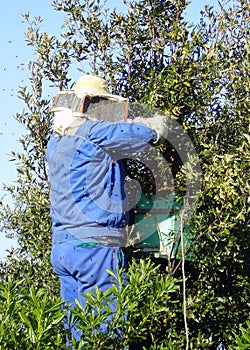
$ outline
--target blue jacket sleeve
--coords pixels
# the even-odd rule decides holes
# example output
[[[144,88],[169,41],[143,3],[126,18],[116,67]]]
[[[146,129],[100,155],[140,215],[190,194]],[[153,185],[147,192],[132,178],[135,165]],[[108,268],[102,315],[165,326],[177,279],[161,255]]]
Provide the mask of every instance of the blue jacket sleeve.
[[[142,124],[136,123],[116,122],[118,123],[105,123],[99,128],[95,130],[89,134],[89,140],[94,143],[103,148],[108,152],[116,152],[124,154],[128,154],[142,152],[146,150],[151,142],[155,140],[157,136],[155,131],[150,129],[148,126]]]

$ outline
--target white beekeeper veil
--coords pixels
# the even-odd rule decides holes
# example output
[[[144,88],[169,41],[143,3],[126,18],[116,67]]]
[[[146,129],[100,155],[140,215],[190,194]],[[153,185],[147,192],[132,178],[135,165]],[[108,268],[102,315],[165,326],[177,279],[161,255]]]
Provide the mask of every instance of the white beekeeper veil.
[[[55,114],[53,125],[53,129],[60,135],[72,134],[72,130],[77,128],[81,125],[85,118],[88,118],[86,111],[89,99],[92,99],[96,97],[112,101],[113,102],[124,102],[128,103],[128,99],[118,95],[111,94],[109,91],[107,82],[103,79],[93,75],[82,75],[72,88],[73,89],[60,91],[56,96],[51,111]]]

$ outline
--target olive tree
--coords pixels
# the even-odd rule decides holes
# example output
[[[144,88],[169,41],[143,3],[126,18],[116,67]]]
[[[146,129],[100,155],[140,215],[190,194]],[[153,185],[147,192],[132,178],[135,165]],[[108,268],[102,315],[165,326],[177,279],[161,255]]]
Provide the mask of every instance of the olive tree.
[[[19,93],[27,106],[27,111],[17,114],[16,118],[27,128],[27,134],[21,141],[24,153],[12,153],[17,163],[18,177],[14,185],[7,188],[14,198],[14,208],[1,204],[1,228],[10,235],[17,237],[20,248],[9,255],[7,262],[2,267],[2,276],[23,277],[28,284],[32,281],[37,287],[43,285],[51,293],[55,291],[56,281],[52,276],[49,260],[51,237],[51,223],[49,215],[49,190],[46,171],[45,152],[51,128],[51,117],[49,109],[53,95],[57,89],[70,88],[74,82],[72,78],[72,70],[77,69],[82,73],[91,72],[107,79],[114,93],[125,95],[132,101],[150,105],[166,113],[182,127],[192,140],[200,160],[202,176],[202,184],[195,212],[189,225],[193,239],[191,246],[192,260],[186,264],[185,277],[185,326],[183,322],[183,299],[173,300],[171,316],[164,331],[171,330],[167,337],[161,336],[161,343],[179,347],[191,345],[195,348],[212,348],[222,342],[226,347],[233,343],[235,335],[239,337],[248,317],[249,281],[249,129],[249,41],[249,5],[246,0],[238,0],[233,4],[221,5],[217,14],[209,5],[202,11],[199,25],[194,27],[185,20],[184,12],[188,4],[186,0],[170,1],[150,0],[124,1],[127,11],[122,13],[108,8],[104,1],[53,0],[53,8],[65,14],[60,36],[51,35],[40,30],[41,18],[32,19],[25,15],[28,25],[26,36],[27,43],[34,48],[35,59],[29,63],[29,85],[21,87]],[[174,175],[177,192],[182,196],[186,196],[185,179],[191,170],[178,161],[178,155],[169,144],[166,154]]]

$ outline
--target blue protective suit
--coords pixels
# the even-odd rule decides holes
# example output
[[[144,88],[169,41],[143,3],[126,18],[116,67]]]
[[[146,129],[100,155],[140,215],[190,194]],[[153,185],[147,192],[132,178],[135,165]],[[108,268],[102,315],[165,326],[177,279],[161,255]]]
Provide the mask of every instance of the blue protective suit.
[[[119,122],[121,123],[111,123],[104,121],[96,121],[86,120],[73,136],[58,137],[53,133],[49,142],[47,152],[47,160],[49,168],[49,180],[51,188],[51,214],[53,222],[53,243],[61,243],[73,236],[85,242],[94,242],[99,239],[104,239],[108,237],[119,245],[124,241],[124,228],[128,221],[127,205],[124,190],[124,172],[122,159],[133,153],[145,151],[152,140],[156,138],[156,134],[149,128],[142,124]]]
[[[53,132],[49,142],[46,156],[49,168],[49,180],[51,188],[51,215],[53,222],[52,244],[53,243],[51,258],[53,269],[60,279],[62,298],[74,307],[76,297],[84,307],[85,299],[82,294],[97,286],[104,291],[112,286],[112,281],[106,269],[126,268],[126,260],[121,248],[125,242],[125,227],[128,222],[127,202],[124,190],[124,179],[123,158],[129,158],[129,155],[145,151],[151,142],[156,139],[157,134],[144,124],[128,123],[124,122],[110,123],[106,121],[99,121],[85,120],[73,136],[59,136]],[[77,333],[74,328],[71,334],[78,340],[81,333]]]

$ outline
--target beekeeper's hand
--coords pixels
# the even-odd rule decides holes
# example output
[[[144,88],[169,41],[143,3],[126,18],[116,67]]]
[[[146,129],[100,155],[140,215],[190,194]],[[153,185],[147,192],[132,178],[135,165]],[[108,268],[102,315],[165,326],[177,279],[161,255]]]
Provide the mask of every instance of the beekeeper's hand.
[[[146,125],[151,129],[155,131],[157,135],[157,139],[152,142],[155,144],[159,144],[164,142],[167,138],[168,133],[167,116],[156,113],[153,117],[148,118],[138,117],[134,118],[132,121],[134,123],[140,123]],[[131,120],[127,120],[130,121],[131,121]]]

